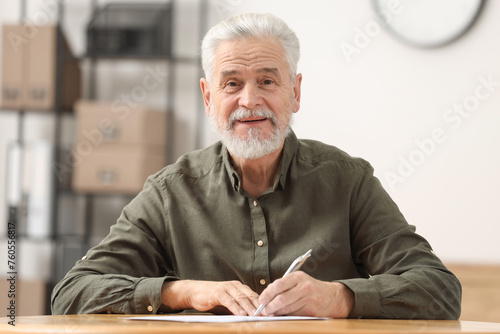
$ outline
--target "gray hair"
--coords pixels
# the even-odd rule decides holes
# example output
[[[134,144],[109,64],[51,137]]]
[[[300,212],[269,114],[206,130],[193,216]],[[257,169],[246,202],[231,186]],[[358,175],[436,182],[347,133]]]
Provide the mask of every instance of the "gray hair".
[[[221,42],[230,40],[250,38],[269,38],[276,39],[281,45],[285,54],[285,59],[289,66],[291,80],[293,81],[297,72],[297,66],[300,55],[300,48],[299,41],[296,35],[283,20],[271,14],[250,13],[246,13],[228,19],[219,23],[209,30],[203,40],[201,49],[202,63],[203,68],[207,81],[211,83],[215,65],[215,53],[217,48]]]

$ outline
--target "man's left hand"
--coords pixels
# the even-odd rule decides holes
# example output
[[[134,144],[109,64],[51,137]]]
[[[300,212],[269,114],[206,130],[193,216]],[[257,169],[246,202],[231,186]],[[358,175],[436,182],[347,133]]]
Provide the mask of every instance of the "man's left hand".
[[[288,315],[339,318],[346,318],[354,307],[354,294],[348,287],[341,283],[337,282],[328,282],[317,280],[302,271],[297,271],[275,281],[266,288],[259,297],[259,302],[267,305],[262,312],[262,315],[267,316]]]

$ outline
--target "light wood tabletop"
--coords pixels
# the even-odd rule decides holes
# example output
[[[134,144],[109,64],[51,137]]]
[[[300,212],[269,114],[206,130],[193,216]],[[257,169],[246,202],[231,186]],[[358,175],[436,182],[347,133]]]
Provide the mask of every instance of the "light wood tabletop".
[[[0,333],[90,333],[94,334],[113,333],[122,333],[126,334],[133,333],[145,334],[154,333],[234,333],[238,334],[251,333],[348,333],[362,334],[381,333],[500,333],[500,323],[475,322],[467,321],[454,321],[398,320],[343,319],[285,321],[257,322],[222,323],[192,323],[140,320],[125,320],[126,315],[64,315],[60,316],[36,316],[16,317],[14,327],[8,324],[9,318],[0,318]]]

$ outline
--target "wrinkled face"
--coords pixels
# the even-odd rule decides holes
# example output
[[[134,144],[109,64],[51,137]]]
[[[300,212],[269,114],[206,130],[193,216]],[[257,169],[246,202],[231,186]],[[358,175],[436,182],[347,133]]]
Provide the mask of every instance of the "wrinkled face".
[[[213,78],[210,84],[202,79],[202,88],[207,112],[214,126],[221,134],[222,140],[232,155],[243,158],[256,159],[273,152],[281,148],[285,137],[289,133],[292,114],[298,111],[300,104],[300,88],[301,78],[299,74],[292,83],[282,47],[278,42],[268,39],[253,39],[224,41],[216,49],[215,65]]]

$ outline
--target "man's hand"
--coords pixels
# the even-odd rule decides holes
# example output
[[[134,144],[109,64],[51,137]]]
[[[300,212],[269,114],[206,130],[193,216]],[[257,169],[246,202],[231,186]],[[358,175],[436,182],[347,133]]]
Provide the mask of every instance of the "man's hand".
[[[222,314],[246,315],[253,315],[259,305],[258,300],[259,296],[247,286],[237,281],[226,281],[222,282],[206,281],[181,280],[177,281],[164,282],[162,289],[162,303],[172,310],[195,309],[199,311],[203,311]]]
[[[347,287],[343,284],[338,282],[328,282],[316,280],[302,271],[297,271],[275,281],[264,290],[259,298],[259,302],[267,305],[262,312],[263,315],[290,315],[311,316],[337,318],[346,318],[354,307],[354,293]]]

